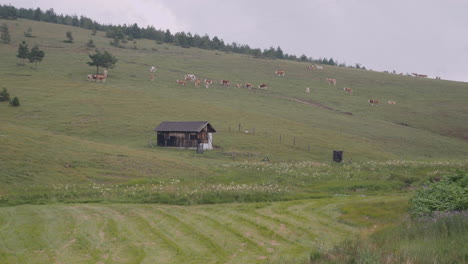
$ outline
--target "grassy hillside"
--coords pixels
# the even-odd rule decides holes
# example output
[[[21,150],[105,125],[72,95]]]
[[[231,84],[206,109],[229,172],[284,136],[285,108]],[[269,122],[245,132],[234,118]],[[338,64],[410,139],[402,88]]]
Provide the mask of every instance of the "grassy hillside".
[[[153,263],[191,262],[196,263],[254,263],[266,260],[282,264],[295,256],[294,261],[307,261],[309,253],[331,248],[349,235],[373,233],[372,226],[389,225],[404,215],[408,197],[422,182],[439,177],[455,169],[468,170],[468,83],[418,78],[355,69],[326,66],[324,70],[307,70],[307,64],[293,61],[255,59],[244,55],[197,49],[187,49],[146,40],[126,43],[127,48],[112,48],[103,31],[92,37],[90,30],[25,20],[0,20],[8,25],[12,40],[11,44],[0,44],[0,89],[7,88],[11,96],[19,96],[21,107],[10,107],[6,101],[0,104],[0,236],[9,238],[0,242],[0,262]],[[217,131],[214,135],[214,150],[199,154],[192,150],[167,149],[149,146],[156,141],[154,129],[161,121],[209,121]],[[88,82],[85,77],[96,70],[86,64],[94,51],[83,44],[92,38],[99,49],[105,49],[119,59],[105,83]],[[18,65],[17,48],[22,39],[31,47],[36,44],[47,53],[38,67]],[[188,73],[216,81],[209,89],[178,85],[176,81]],[[269,84],[268,90],[234,88],[236,83]],[[332,150],[344,150],[344,160],[341,164],[331,163]],[[151,64],[159,67],[154,81],[149,80]],[[65,43],[67,30],[72,32],[76,43]],[[221,87],[220,79],[231,80],[232,87]],[[337,86],[329,86],[325,78],[337,78]],[[26,38],[22,35],[30,26],[34,37]],[[371,106],[368,99],[380,99],[381,105]],[[276,76],[275,70],[286,70],[285,78]],[[350,86],[355,92],[351,95],[342,90]],[[369,205],[354,210],[356,203]],[[388,99],[396,101],[396,105],[387,104]]]

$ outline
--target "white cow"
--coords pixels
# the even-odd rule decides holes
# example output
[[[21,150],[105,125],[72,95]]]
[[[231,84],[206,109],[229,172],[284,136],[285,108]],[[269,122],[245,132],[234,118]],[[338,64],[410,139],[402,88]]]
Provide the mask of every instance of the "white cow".
[[[156,72],[157,68],[155,66],[151,66],[150,71],[150,73],[152,73]]]

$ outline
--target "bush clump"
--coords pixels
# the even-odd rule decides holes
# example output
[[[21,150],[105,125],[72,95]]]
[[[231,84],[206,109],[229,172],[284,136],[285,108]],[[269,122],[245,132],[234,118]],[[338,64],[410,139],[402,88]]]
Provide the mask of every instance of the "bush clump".
[[[434,181],[430,182],[421,189],[417,191],[415,196],[411,201],[412,204],[411,211],[413,215],[420,216],[430,215],[434,212],[462,211],[468,209],[468,175],[466,172],[458,171],[453,174]]]
[[[10,96],[6,88],[2,88],[4,89],[0,92],[0,101],[8,101],[10,100]]]
[[[16,106],[14,107],[19,106],[20,106],[20,103],[18,97],[15,96],[11,101],[10,99],[10,105],[12,106]]]

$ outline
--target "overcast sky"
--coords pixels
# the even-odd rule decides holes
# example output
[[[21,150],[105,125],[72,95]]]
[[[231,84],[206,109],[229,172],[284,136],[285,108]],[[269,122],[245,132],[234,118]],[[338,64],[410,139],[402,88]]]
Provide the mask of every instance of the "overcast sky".
[[[468,82],[468,0],[291,0],[287,1],[267,0],[233,0],[229,1],[209,0],[84,0],[77,1],[38,0],[0,0],[1,4],[11,4],[16,7],[54,9],[56,13],[83,15],[104,24],[131,24],[136,23],[140,26],[152,25],[159,29],[170,29],[173,33],[181,31],[219,37],[227,43],[237,42],[255,48],[281,47],[284,52],[299,56],[303,54],[313,58],[326,57],[350,64],[360,63],[369,69],[426,74],[430,77],[440,76],[444,79],[463,81]]]

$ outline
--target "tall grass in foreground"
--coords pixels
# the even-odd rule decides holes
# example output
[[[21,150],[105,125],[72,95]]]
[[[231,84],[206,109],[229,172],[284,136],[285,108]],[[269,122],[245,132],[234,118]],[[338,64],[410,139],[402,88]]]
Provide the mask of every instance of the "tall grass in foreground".
[[[347,240],[322,256],[321,252],[314,252],[311,256],[312,263],[468,263],[468,202],[466,194],[468,183],[468,173],[461,171],[457,171],[452,174],[425,184],[416,194],[412,200],[410,210],[412,218],[408,216],[398,224],[380,230],[367,237],[361,237]],[[376,225],[371,230],[376,229]]]
[[[332,249],[324,254],[317,252],[311,254],[311,263],[412,263],[416,264],[421,263],[468,263],[468,219],[468,211],[457,212],[437,213],[430,217],[414,219],[407,219],[399,225],[376,232],[367,239],[363,238],[356,238],[347,240]]]

